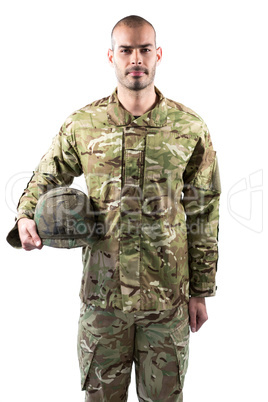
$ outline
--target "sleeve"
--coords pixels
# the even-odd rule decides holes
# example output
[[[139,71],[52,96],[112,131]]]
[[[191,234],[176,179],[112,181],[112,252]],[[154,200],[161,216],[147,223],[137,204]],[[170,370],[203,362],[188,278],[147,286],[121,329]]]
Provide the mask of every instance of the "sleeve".
[[[20,248],[21,246],[18,232],[17,223],[19,219],[24,217],[33,219],[36,205],[40,196],[51,189],[58,186],[69,186],[72,184],[74,177],[78,177],[83,173],[80,160],[75,141],[74,132],[72,132],[72,122],[67,120],[62,126],[58,135],[54,139],[48,151],[42,158],[39,164],[35,170],[27,186],[19,200],[17,211],[18,212],[15,227],[8,233],[7,240],[14,248]]]
[[[183,203],[186,215],[189,267],[190,283],[189,290],[190,296],[199,297],[215,296],[216,288],[215,280],[217,268],[218,256],[218,239],[219,217],[219,201],[221,190],[218,165],[216,153],[213,149],[209,131],[203,122],[202,133],[184,172],[184,190]]]

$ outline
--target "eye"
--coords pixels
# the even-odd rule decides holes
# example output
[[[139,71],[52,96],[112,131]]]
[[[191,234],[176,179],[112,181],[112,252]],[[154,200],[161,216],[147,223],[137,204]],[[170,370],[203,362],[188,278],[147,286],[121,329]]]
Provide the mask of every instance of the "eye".
[[[122,48],[121,53],[126,54],[130,53],[130,49],[123,49]]]
[[[150,51],[150,49],[146,48],[142,49],[141,51],[145,53],[149,53]]]

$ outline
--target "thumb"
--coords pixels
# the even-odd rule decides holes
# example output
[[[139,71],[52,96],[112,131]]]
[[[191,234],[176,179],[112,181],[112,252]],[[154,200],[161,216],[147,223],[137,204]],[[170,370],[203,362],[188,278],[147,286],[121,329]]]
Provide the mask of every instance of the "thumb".
[[[41,240],[37,233],[35,224],[34,226],[32,226],[27,228],[30,236],[31,236],[32,239],[36,246],[36,247],[40,247],[42,244]]]

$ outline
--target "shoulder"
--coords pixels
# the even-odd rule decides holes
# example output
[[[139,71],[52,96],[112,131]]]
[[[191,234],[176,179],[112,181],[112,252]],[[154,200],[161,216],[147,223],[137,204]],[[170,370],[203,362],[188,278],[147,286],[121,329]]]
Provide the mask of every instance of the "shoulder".
[[[208,131],[206,124],[200,115],[188,107],[183,104],[170,99],[166,98],[167,104],[167,117],[169,122],[174,129],[177,128],[186,132],[184,133],[192,134],[203,137],[207,135]]]
[[[203,119],[194,111],[190,108],[181,103],[175,101],[170,99],[166,98],[168,111],[168,114],[174,114],[174,117],[182,117],[182,116],[186,117],[191,120],[191,119],[195,121],[199,121],[202,123],[204,123]]]
[[[107,97],[97,100],[75,111],[70,115],[67,118],[64,123],[64,127],[74,130],[78,128],[91,128],[89,127],[95,128],[101,125],[106,125],[107,117],[107,109],[109,97],[108,95]]]
[[[95,101],[83,107],[74,113],[76,115],[88,113],[101,112],[105,110],[106,112],[106,110],[110,96],[108,96]]]

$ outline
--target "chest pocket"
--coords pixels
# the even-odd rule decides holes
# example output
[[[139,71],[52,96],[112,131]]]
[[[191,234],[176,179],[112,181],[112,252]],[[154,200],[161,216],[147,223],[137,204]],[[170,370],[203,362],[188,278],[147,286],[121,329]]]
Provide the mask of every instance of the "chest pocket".
[[[169,215],[173,218],[180,198],[183,187],[183,173],[192,154],[195,142],[189,135],[185,135],[176,130],[169,129],[156,130],[148,132],[146,136],[146,146],[144,168],[144,193],[145,197],[144,206],[144,213],[156,219],[160,216]]]
[[[82,128],[77,133],[77,142],[88,189],[88,191],[97,210],[107,212],[117,208],[120,200],[121,185],[122,155],[122,141],[123,131],[119,128],[109,128],[91,129]]]
[[[148,132],[146,139],[145,175],[149,179],[158,179],[170,177],[173,179],[180,179],[185,168],[191,156],[193,149],[191,146],[193,141],[188,136],[182,135],[176,130],[172,130],[162,130],[155,132]]]

